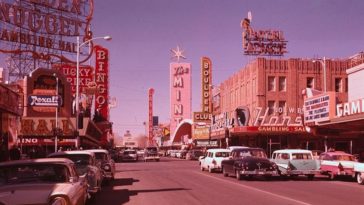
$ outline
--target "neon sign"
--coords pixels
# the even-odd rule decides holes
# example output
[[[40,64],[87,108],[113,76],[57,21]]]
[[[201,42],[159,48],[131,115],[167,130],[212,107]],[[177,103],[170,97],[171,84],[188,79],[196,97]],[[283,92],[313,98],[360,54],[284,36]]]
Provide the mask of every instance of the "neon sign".
[[[65,57],[63,53],[76,53],[77,46],[74,42],[76,36],[84,36],[84,40],[90,39],[92,35],[89,28],[93,13],[93,0],[25,0],[21,1],[7,0],[3,0],[0,4],[0,40],[7,43],[1,43],[0,52],[16,54],[29,54],[31,58],[49,61],[54,58],[67,62],[74,62]]]

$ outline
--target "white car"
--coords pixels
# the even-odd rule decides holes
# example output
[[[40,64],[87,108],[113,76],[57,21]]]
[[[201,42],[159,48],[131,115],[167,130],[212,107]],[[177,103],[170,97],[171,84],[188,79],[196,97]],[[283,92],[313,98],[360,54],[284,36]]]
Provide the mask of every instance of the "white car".
[[[293,177],[294,176],[303,175],[307,176],[309,180],[312,180],[316,174],[320,174],[320,169],[319,171],[320,166],[318,160],[314,159],[312,152],[313,151],[301,149],[283,149],[281,150],[277,150],[273,152],[271,161],[275,163],[278,167],[278,172],[280,176],[289,176]]]
[[[228,149],[209,149],[208,151],[207,149],[206,155],[200,159],[200,167],[203,172],[206,169],[211,173],[215,171],[221,171],[222,169],[221,164],[222,160],[228,159],[230,154],[230,150]]]
[[[86,203],[87,195],[87,184],[85,178],[78,175],[75,168],[74,163],[70,160],[62,158],[46,158],[42,159],[24,160],[19,160],[0,163],[0,205],[36,204],[59,205],[57,204],[79,205],[83,205]]]
[[[357,181],[357,183],[363,185],[364,183],[364,163],[360,163],[358,162],[354,164],[354,170]]]

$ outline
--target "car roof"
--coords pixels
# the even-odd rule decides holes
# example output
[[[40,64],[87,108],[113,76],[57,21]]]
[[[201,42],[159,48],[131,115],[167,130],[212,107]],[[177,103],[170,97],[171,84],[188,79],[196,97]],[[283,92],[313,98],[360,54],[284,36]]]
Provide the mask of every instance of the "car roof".
[[[84,154],[92,156],[96,155],[94,153],[86,150],[75,150],[71,151],[64,151],[52,153],[47,156],[56,156],[65,155],[80,154]]]
[[[353,155],[342,151],[335,151],[331,152],[326,152],[321,154],[328,154],[333,156],[334,155],[346,155],[351,156]]]
[[[108,154],[109,153],[108,150],[102,149],[89,149],[84,151],[88,151],[96,153],[104,153]]]
[[[299,149],[284,149],[280,150],[277,150],[272,153],[312,153],[312,152],[311,150]]]
[[[230,152],[230,150],[228,149],[216,148],[212,148],[214,149],[209,149],[206,151],[211,152]]]
[[[73,161],[70,160],[65,158],[40,158],[38,159],[33,159],[15,160],[11,161],[3,162],[0,163],[0,166],[10,166],[17,165],[28,164],[45,163],[49,163],[66,164],[74,164]]]

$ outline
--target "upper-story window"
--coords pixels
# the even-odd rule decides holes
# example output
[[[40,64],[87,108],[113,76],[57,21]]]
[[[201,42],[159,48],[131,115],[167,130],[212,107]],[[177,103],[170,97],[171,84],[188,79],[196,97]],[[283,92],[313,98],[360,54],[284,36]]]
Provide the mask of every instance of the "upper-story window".
[[[279,77],[279,91],[283,92],[286,91],[286,77],[282,76],[284,77]]]
[[[268,79],[268,91],[275,91],[276,90],[275,85],[275,77],[273,76],[269,76]]]
[[[314,78],[312,77],[307,77],[307,81],[306,86],[308,88],[313,88],[311,89],[315,88],[314,83]]]
[[[342,92],[343,91],[342,86],[342,79],[340,78],[335,78],[335,92]]]
[[[269,107],[268,115],[272,115],[274,112],[275,105],[275,101],[268,101],[268,109]]]

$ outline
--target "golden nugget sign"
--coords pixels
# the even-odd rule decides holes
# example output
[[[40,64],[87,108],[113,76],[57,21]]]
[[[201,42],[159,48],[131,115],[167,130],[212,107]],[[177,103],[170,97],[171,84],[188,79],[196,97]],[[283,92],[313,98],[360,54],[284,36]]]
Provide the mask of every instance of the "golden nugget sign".
[[[241,27],[244,29],[243,34],[243,47],[245,55],[251,55],[274,56],[283,56],[283,54],[287,52],[286,47],[287,42],[284,37],[282,31],[270,30],[261,30],[255,31],[251,28],[250,23],[250,19],[246,18],[241,22]]]
[[[93,0],[24,0],[20,1],[14,0],[2,0],[0,3],[0,40],[7,42],[7,44],[1,43],[0,52],[9,53],[27,53],[31,54],[33,58],[48,60],[54,57],[61,59],[65,61],[70,61],[59,52],[76,53],[75,36],[87,36],[84,38],[89,38],[92,32],[88,32],[93,10]],[[32,45],[31,49],[27,47]]]

